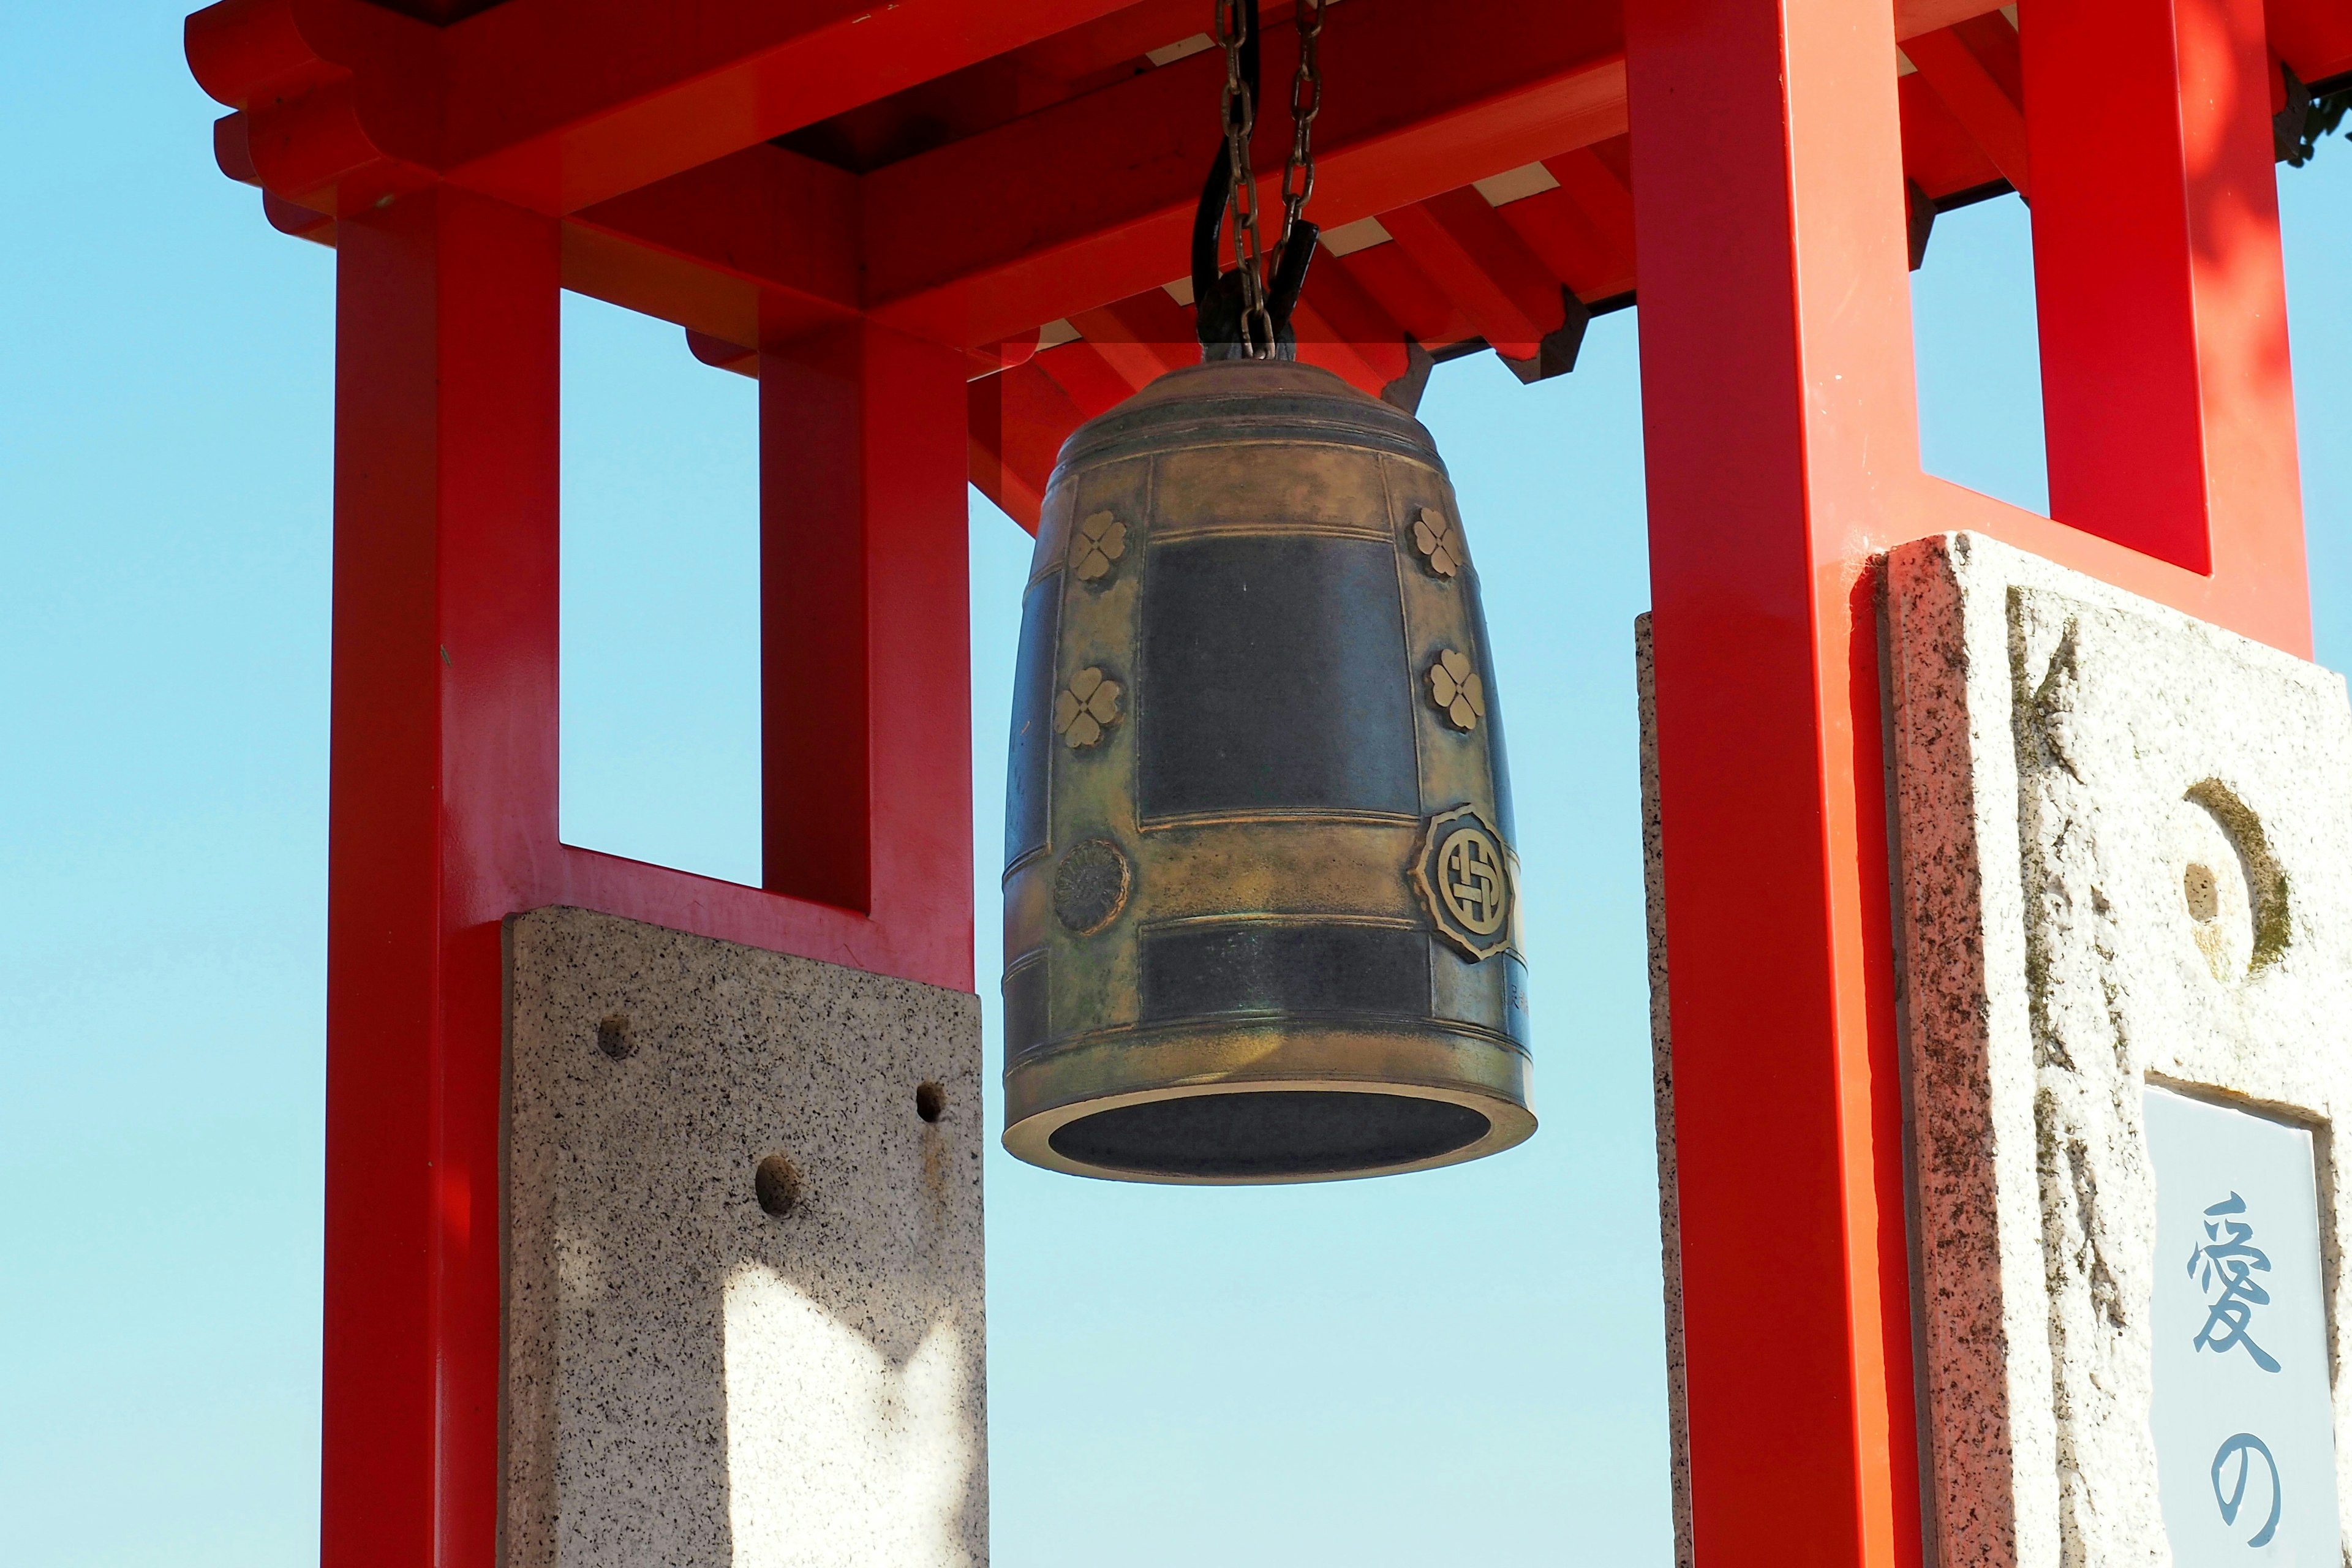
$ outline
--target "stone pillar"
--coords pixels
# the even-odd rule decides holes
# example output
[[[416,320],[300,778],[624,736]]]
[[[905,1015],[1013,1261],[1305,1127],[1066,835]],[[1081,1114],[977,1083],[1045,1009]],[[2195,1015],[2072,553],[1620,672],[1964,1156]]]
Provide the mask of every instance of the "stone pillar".
[[[1946,1565],[2208,1562],[2190,1539],[2253,1546],[2275,1500],[2293,1561],[2337,1557],[2337,1457],[2326,1406],[2346,1345],[2340,1258],[2352,1213],[2327,1131],[2352,1099],[2352,717],[2341,676],[1992,542],[1963,533],[1917,541],[1889,554],[1885,584],[1902,942],[1937,1546]],[[2223,1145],[2265,1128],[2290,1139],[2315,1131],[2316,1172],[2248,1209],[2255,1173]],[[2211,1108],[2169,1165],[2152,1155],[2151,1122],[2180,1099]],[[2210,1435],[2183,1421],[2200,1377],[2232,1376]],[[2269,1433],[2276,1468],[2246,1475],[2234,1427]],[[2280,1353],[2248,1352],[2225,1320],[2243,1310],[2239,1328]],[[2216,1273],[2206,1246],[2229,1244],[2251,1247]],[[2302,1356],[2295,1325],[2305,1295],[2314,1329]],[[2290,1445],[2298,1396],[2318,1412]],[[2227,1303],[2233,1268],[2254,1289]],[[2293,1242],[2316,1211],[2316,1245]],[[2168,1311],[2195,1321],[2158,1335]]]
[[[2334,1155],[2334,1121],[2352,1106],[2352,713],[2341,676],[1986,538],[1963,532],[1897,547],[1881,562],[1899,997],[1906,1051],[1907,1162],[1922,1415],[1924,1559],[1940,1568],[2089,1568],[2247,1560],[2345,1561],[2340,1502],[2352,1480],[2352,1393],[2345,1386],[2352,1179]],[[1689,1454],[1681,1382],[1681,1300],[1664,920],[1647,625],[1637,624],[1678,1556],[1691,1561]]]
[[[987,1556],[979,1007],[970,994],[714,941],[582,910],[551,907],[507,922],[509,1073],[504,1232],[506,1339],[503,1550],[507,1568],[619,1568],[664,1563],[763,1568],[983,1568]]]

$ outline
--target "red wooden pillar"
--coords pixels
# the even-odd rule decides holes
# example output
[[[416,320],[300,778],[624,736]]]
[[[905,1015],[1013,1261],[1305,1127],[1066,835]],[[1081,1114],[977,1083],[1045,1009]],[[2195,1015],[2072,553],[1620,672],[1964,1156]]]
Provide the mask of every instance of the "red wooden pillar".
[[[765,892],[563,846],[558,839],[559,279],[555,221],[445,186],[343,219],[340,226],[330,921],[326,1335],[321,1560],[332,1568],[487,1568],[495,1559],[500,1475],[503,918],[561,901],[942,984],[970,987],[971,949],[965,393],[961,353],[859,322],[781,345],[762,362]]]
[[[530,904],[557,849],[558,246],[554,221],[446,187],[343,218],[339,227],[330,864],[322,1561],[332,1568],[488,1567],[497,1536],[500,1352],[501,918]]]
[[[1867,558],[1919,485],[1891,12],[1884,0],[1629,0],[1627,46],[1641,280],[1641,326],[1694,1533],[1698,1562],[1901,1568],[1921,1554],[1874,619]]]
[[[1626,45],[1635,174],[1694,1544],[1706,1568],[1746,1561],[1908,1568],[1922,1552],[1872,555],[1922,533],[1972,527],[2306,657],[2309,631],[2259,0],[2026,0],[2021,9],[2053,524],[1919,472],[1890,14],[1877,0],[1629,0]]]
[[[942,915],[938,890],[971,887],[966,358],[959,352],[860,321],[772,345],[761,355],[763,879],[769,890],[920,926]],[[971,916],[966,897],[960,927],[942,934],[970,954]]]
[[[2222,567],[2301,592],[2305,565],[2270,107],[2277,68],[2269,54],[2262,0],[2026,0],[2020,13],[2034,192],[2033,235],[2053,517],[2201,574]]]

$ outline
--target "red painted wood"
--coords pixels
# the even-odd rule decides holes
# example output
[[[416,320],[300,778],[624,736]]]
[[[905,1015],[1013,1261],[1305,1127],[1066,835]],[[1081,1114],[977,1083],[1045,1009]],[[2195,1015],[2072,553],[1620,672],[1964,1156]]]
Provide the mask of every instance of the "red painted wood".
[[[1077,408],[1084,418],[1092,418],[1117,405],[1136,390],[1135,384],[1120,374],[1095,346],[1079,338],[1041,351],[1030,363],[1044,372]]]
[[[1920,75],[2013,188],[2031,198],[2028,140],[2021,110],[1994,76],[1953,30],[1946,29],[1913,37],[1903,46]]]
[[[2057,521],[2038,518],[1919,473],[1895,103],[1884,12],[1870,0],[1832,0],[1780,13],[1727,0],[1638,0],[1628,11],[1643,369],[1695,1526],[1700,1561],[1907,1566],[1921,1555],[1880,729],[1870,561],[1887,546],[1936,531],[1974,529],[2303,655],[2309,641],[2267,151],[2267,110],[2241,0],[2179,0],[2176,79],[2168,17],[2115,0],[2148,35],[2123,100],[2207,155],[2184,162],[2178,136],[2116,165],[2107,155],[2117,103],[2039,87],[2038,63],[2066,58],[2028,7],[2025,70]],[[2126,426],[2141,408],[2204,458],[2212,521],[2210,572],[2183,564],[2178,531],[2117,520],[2183,484],[2087,460],[2083,433]],[[2094,170],[2158,212],[2110,241],[2097,279],[2118,301],[2061,331],[2053,375],[2053,319],[2089,302]],[[2137,302],[2152,342],[2105,357],[2092,344]],[[1710,153],[1679,132],[1701,111],[1723,132]],[[2180,301],[2193,300],[2203,337],[2179,331]]]
[[[1070,321],[1130,389],[1139,390],[1171,369],[1199,361],[1199,350],[1189,310],[1178,306],[1162,289],[1155,289],[1072,316]]]
[[[2264,8],[2272,45],[2306,83],[2322,81],[2352,70],[2352,10],[2338,0],[2272,0]]]
[[[1633,0],[1627,7],[1629,86],[1635,152],[1644,406],[1696,1553],[1701,1563],[1909,1568],[1921,1559],[1874,616],[1865,551],[1872,534],[1894,531],[1883,494],[1917,473],[1890,13],[1879,0],[1825,0],[1784,8],[1731,0]]]
[[[1630,258],[1630,199],[1623,256],[1606,237],[1578,201],[1563,189],[1551,189],[1497,208],[1498,215],[1555,275],[1583,301],[1597,300],[1631,290],[1634,282]]]
[[[2001,174],[1922,76],[1913,72],[1897,84],[1902,122],[1900,132],[1905,174],[1933,198],[1986,186],[2003,178]]]
[[[916,918],[945,882],[971,876],[965,487],[968,470],[963,355],[859,321],[769,347],[761,356],[763,840],[763,881],[771,891],[845,909]],[[969,895],[961,938],[969,952]]]
[[[855,665],[821,688],[786,686],[770,714],[829,740],[827,755],[785,755],[824,784],[811,807],[845,841],[856,818],[867,915],[562,846],[557,833],[558,247],[555,223],[452,188],[341,220],[339,232],[335,594],[330,879],[327,1252],[321,1559],[334,1567],[491,1564],[499,1479],[502,919],[559,901],[967,990],[972,983],[961,355],[863,325],[840,342],[783,350],[814,382],[783,395],[808,423],[768,440],[779,470],[824,508],[793,510],[786,541],[819,579],[863,574],[866,638]],[[770,875],[840,904],[839,847],[788,812]]]
[[[328,1038],[322,1560],[331,1568],[490,1565],[499,1487],[501,919],[534,902],[557,847],[557,249],[554,224],[460,192],[442,192],[342,220],[339,244]]]
[[[2033,229],[2050,487],[2054,517],[2200,574],[2213,569],[2224,551],[2244,551],[2246,571],[2301,588],[2303,542],[2263,16],[2260,0],[2178,0],[2167,6],[2126,0],[2070,0],[2021,12],[2029,127],[2036,182]],[[2094,76],[2105,84],[2097,95],[2079,90]]]
[[[1166,331],[1125,318],[1180,256],[1199,163],[1189,125],[1205,65],[1118,80],[869,176],[845,176],[760,142],[824,93],[859,103],[1003,35],[1034,35],[1092,0],[957,11],[981,31],[869,60],[829,0],[746,7],[564,77],[557,68],[646,21],[616,0],[517,0],[442,32],[358,0],[232,0],[190,21],[191,63],[239,113],[216,136],[223,168],[268,187],[275,221],[340,248],[323,1558],[331,1564],[488,1565],[497,1526],[499,920],[557,901],[949,986],[972,985],[963,493],[970,472],[1031,528],[1055,447],[1079,418],[1123,397]],[[1475,177],[1571,149],[1568,195],[1633,262],[1613,195],[1632,184],[1639,243],[1696,1515],[1703,1556],[1908,1568],[1919,1553],[1870,556],[1925,531],[1973,528],[2299,654],[2309,650],[2259,5],[2252,0],[2074,0],[2027,14],[2025,81],[2055,522],[1918,471],[1890,21],[1878,0],[1632,0],[1624,64],[1605,14],[1516,0],[1350,0],[1326,47],[1335,93],[1317,216],[1339,221],[1446,196]],[[556,287],[559,280],[762,353],[766,889],[742,888],[556,841]],[[1414,335],[1442,344],[1475,331],[1462,306],[1392,244],[1318,263],[1308,300],[1362,378]],[[1096,331],[968,387],[968,348],[1033,338],[1038,321],[1116,302]],[[2300,68],[2351,44],[2325,0],[2272,0],[2272,28]],[[605,205],[562,224],[432,180],[449,170],[552,209],[598,191]],[[497,37],[537,38],[545,80],[488,45]],[[1623,137],[1628,95],[1643,139],[1633,183]],[[935,7],[887,22],[892,38],[941,19]],[[1545,232],[1486,213],[1507,240]],[[835,58],[837,80],[784,79]]]
[[[1633,268],[1634,226],[1633,195],[1616,169],[1602,161],[1595,148],[1570,150],[1544,161],[1547,168],[1560,183],[1560,187],[1595,227],[1609,247],[1612,257],[1629,275]]]
[[[1392,241],[1349,253],[1343,260],[1345,268],[1368,296],[1417,341],[1431,347],[1449,344],[1479,335],[1476,326],[1455,300],[1420,268],[1402,246]]]
[[[1323,365],[1375,395],[1389,384],[1403,376],[1410,368],[1403,327],[1368,293],[1345,258],[1322,249],[1310,267],[1297,327],[1301,358]],[[1321,345],[1328,343],[1347,353],[1319,358]],[[1352,358],[1361,369],[1346,364]]]
[[[1481,335],[1505,358],[1524,361],[1535,357],[1542,338],[1563,323],[1564,307],[1559,281],[1475,190],[1462,189],[1381,215],[1382,224],[1416,263],[1466,313]]]
[[[1205,53],[1024,117],[994,130],[878,169],[865,178],[866,307],[910,331],[961,342],[1004,337],[1048,318],[1032,313],[1038,300],[1062,300],[1055,315],[1142,292],[1181,270],[1202,171],[1199,128],[1213,109],[1221,64]],[[1349,0],[1346,27],[1332,21],[1321,47],[1326,79],[1350,85],[1331,96],[1318,122],[1317,221],[1338,226],[1623,131],[1622,70],[1613,18],[1601,9],[1563,8],[1544,0]],[[1254,155],[1271,202],[1289,136],[1283,116],[1262,114]],[[1263,68],[1267,82],[1286,80],[1296,62],[1289,31],[1268,31]]]

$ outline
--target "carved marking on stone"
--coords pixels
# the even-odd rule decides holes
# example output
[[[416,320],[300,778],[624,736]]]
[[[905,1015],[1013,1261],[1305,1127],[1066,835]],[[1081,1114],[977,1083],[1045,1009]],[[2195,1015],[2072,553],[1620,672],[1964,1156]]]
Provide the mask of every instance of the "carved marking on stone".
[[[2291,1367],[2281,1327],[2246,1290],[2228,1299],[2220,1268],[2174,1347],[2152,1292],[2187,1287],[2188,1236],[2160,1231],[2147,1093],[2162,1084],[2323,1128],[2352,1112],[2352,1064],[2338,1020],[2352,1015],[2352,727],[2340,677],[1990,541],[1963,533],[1898,546],[1886,563],[1906,1004],[1933,1510],[1931,1553],[1948,1568],[2098,1568],[2163,1562],[2179,1468],[2187,1501],[2237,1550],[2267,1531],[2277,1486],[2287,1489],[2276,1541],[2336,1472],[2324,1439],[2284,1444],[2258,1412],[2166,1444],[2158,1346],[2231,1375],[2270,1378],[2247,1346],[2218,1331],[2189,1350],[2218,1302],[2229,1315],[2252,1301],[2251,1342]],[[2232,1241],[2283,1258],[2283,1210],[2260,1205],[2242,1172],[2220,1172],[2189,1194],[2200,1237],[2232,1237],[2216,1206],[2242,1194],[2254,1236]],[[2330,1280],[2352,1248],[2352,1182],[2324,1159],[2319,1166],[2321,1240]],[[2281,1276],[2250,1261],[2248,1279],[2276,1296]],[[2330,1319],[2330,1355],[2343,1365],[2352,1347]]]
[[[2183,873],[2184,901],[2193,922],[2193,936],[2216,980],[2231,984],[2242,981],[2283,958],[2290,940],[2292,921],[2288,879],[2271,850],[2260,818],[2221,781],[2209,778],[2189,787],[2181,831],[2190,859]]]

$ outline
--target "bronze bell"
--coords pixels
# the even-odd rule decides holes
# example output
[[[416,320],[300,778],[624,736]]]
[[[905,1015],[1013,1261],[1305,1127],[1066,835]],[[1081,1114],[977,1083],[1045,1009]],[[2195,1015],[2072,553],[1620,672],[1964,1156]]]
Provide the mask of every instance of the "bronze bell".
[[[1174,371],[1070,437],[1048,488],[1024,606],[1008,773],[1005,889],[1006,1148],[1024,1161],[1073,1173],[1152,1182],[1225,1184],[1325,1180],[1423,1169],[1498,1152],[1530,1136],[1526,984],[1503,737],[1477,586],[1445,468],[1420,422],[1317,368],[1287,361],[1225,358]]]

